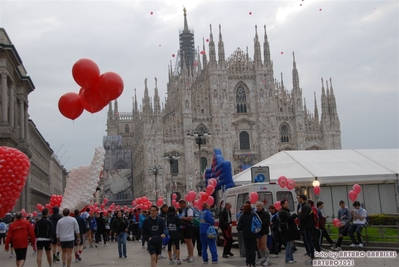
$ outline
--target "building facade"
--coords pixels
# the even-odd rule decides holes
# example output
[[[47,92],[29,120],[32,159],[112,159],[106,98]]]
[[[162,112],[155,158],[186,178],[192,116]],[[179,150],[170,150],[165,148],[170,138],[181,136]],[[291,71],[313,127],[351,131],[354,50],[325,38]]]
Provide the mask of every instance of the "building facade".
[[[132,152],[133,187],[135,197],[145,196],[155,200],[155,188],[160,188],[159,195],[166,196],[170,204],[170,194],[175,193],[182,197],[189,191],[200,189],[201,174],[206,166],[210,166],[213,154],[213,148],[220,148],[226,160],[231,161],[234,174],[282,150],[341,149],[340,123],[331,79],[321,84],[321,111],[320,118],[315,96],[314,112],[309,112],[303,99],[295,58],[293,53],[292,83],[289,90],[284,82],[275,78],[268,39],[265,26],[262,49],[257,27],[255,25],[254,51],[253,58],[246,52],[239,48],[226,58],[220,24],[217,45],[210,25],[209,39],[203,40],[202,49],[194,46],[194,32],[188,28],[187,14],[184,12],[184,26],[179,35],[180,46],[177,64],[169,67],[166,103],[161,106],[156,77],[154,83],[154,95],[151,99],[146,78],[144,82],[144,95],[140,108],[135,94],[133,102],[132,112],[119,112],[117,101],[109,105],[107,123],[108,135],[125,135],[124,143]],[[211,137],[200,148],[192,134],[210,133]],[[157,182],[149,167],[159,165],[163,168],[163,173],[157,177]],[[164,158],[172,155],[180,158],[170,165]]]
[[[0,146],[15,147],[27,155],[31,162],[30,172],[24,188],[21,193],[20,198],[14,210],[20,210],[24,208],[29,212],[34,211],[37,203],[45,204],[48,203],[52,194],[61,194],[64,188],[61,182],[65,179],[66,171],[64,168],[53,155],[53,151],[38,130],[32,120],[29,119],[28,108],[28,96],[35,88],[31,78],[28,76],[16,49],[4,29],[0,27],[0,72],[1,76],[0,91]]]

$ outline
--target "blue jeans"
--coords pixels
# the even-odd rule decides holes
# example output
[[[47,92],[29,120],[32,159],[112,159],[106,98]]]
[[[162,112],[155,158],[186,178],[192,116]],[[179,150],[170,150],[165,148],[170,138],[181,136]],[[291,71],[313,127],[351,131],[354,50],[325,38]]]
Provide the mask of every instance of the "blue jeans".
[[[294,245],[294,240],[290,241],[288,241],[286,242],[285,253],[285,262],[287,263],[289,261],[294,261],[293,255],[293,251],[292,249]]]
[[[127,234],[126,232],[122,232],[118,234],[116,238],[118,243],[118,247],[119,257],[122,257],[122,250],[121,246],[123,246],[123,256],[127,256],[126,247]]]
[[[363,224],[354,224],[350,225],[348,232],[351,239],[353,243],[354,244],[359,245],[357,244],[362,243],[362,230],[364,226]],[[357,236],[357,242],[354,236],[354,232],[356,232]]]
[[[202,257],[204,262],[208,262],[208,256],[207,249],[209,244],[209,249],[211,253],[212,257],[212,262],[218,262],[218,257],[216,245],[216,239],[211,239],[207,237],[207,234],[200,234],[201,241],[202,245]]]

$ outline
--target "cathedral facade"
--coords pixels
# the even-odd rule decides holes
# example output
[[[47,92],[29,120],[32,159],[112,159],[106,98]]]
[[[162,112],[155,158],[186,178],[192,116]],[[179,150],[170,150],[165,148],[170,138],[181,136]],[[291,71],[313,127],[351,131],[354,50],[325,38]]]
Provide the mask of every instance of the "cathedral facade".
[[[320,117],[315,97],[314,113],[308,110],[302,96],[294,54],[293,53],[292,88],[288,90],[283,82],[282,75],[280,80],[275,79],[266,29],[264,26],[263,49],[255,26],[254,51],[253,58],[246,52],[239,48],[226,58],[220,25],[218,39],[214,38],[211,25],[209,39],[203,40],[202,49],[194,46],[194,33],[188,28],[187,15],[184,13],[184,28],[179,35],[180,46],[177,64],[169,67],[169,78],[165,105],[161,105],[156,77],[154,83],[154,95],[151,99],[146,78],[144,84],[144,97],[140,106],[135,94],[133,101],[132,112],[119,112],[117,101],[109,105],[107,123],[108,135],[122,135],[124,147],[132,150],[133,197],[146,196],[154,201],[156,195],[166,197],[169,204],[171,194],[175,193],[182,197],[190,190],[200,190],[204,182],[202,176],[204,169],[212,164],[213,148],[220,148],[225,159],[232,162],[233,175],[282,150],[341,149],[341,133],[332,81],[321,81],[321,112]],[[163,170],[156,177],[150,170],[153,166]],[[196,136],[205,136],[210,136],[199,145]],[[175,161],[164,160],[174,155]]]

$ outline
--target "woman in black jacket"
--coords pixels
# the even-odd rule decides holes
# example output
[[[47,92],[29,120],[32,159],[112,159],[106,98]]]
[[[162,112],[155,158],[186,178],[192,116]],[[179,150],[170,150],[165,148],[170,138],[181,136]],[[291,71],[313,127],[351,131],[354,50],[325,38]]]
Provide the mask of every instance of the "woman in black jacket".
[[[175,249],[175,253],[177,260],[177,264],[181,264],[180,257],[180,247],[179,249],[180,241],[180,233],[179,229],[181,225],[181,220],[179,217],[176,213],[175,207],[171,206],[168,209],[166,220],[166,227],[168,230],[170,237],[170,239],[168,245],[168,253],[171,264],[172,266],[172,262],[174,264],[172,256],[172,246],[174,245]]]
[[[251,227],[252,225],[252,217],[257,216],[256,214],[252,212],[252,208],[250,204],[245,204],[243,207],[243,213],[240,217],[239,221],[237,225],[237,230],[242,231],[243,239],[246,252],[246,263],[247,267],[256,266],[255,262],[256,256],[256,241],[257,237],[256,234],[252,233]]]
[[[264,203],[260,201],[256,202],[256,212],[260,218],[262,222],[262,227],[261,231],[257,234],[257,246],[262,259],[260,263],[259,264],[263,266],[267,266],[271,264],[270,263],[269,251],[266,244],[267,244],[267,236],[269,232],[270,218],[270,214],[264,208]]]
[[[287,200],[281,200],[281,204],[282,208],[279,213],[281,229],[283,233],[283,235],[286,241],[285,254],[285,262],[291,264],[296,262],[293,257],[293,248],[295,240],[298,230],[296,225],[294,221],[297,216],[297,214],[291,214],[289,208],[289,204]]]

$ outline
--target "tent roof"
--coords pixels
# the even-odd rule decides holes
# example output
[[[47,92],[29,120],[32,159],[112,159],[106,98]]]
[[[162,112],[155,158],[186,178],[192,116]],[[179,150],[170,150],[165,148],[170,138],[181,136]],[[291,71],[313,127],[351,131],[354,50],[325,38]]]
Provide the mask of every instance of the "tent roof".
[[[293,179],[298,183],[308,183],[313,181],[316,176],[322,185],[332,184],[363,183],[398,181],[399,163],[399,149],[353,149],[349,150],[323,150],[301,151],[282,151],[252,166],[269,166],[271,180],[276,180],[283,175],[289,179]],[[251,169],[250,168],[232,177],[236,186],[238,185],[251,182]]]

